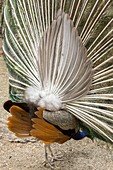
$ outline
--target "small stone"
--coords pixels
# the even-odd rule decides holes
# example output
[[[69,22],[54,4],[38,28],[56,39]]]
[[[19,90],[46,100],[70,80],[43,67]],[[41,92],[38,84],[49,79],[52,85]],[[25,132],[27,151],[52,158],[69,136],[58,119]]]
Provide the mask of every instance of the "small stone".
[[[13,156],[9,156],[9,159],[13,158],[11,157]]]

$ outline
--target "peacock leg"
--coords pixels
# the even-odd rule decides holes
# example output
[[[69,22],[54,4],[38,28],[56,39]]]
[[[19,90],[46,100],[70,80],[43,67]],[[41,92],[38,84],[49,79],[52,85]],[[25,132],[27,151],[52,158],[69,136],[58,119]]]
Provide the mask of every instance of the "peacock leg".
[[[45,149],[45,161],[43,163],[44,166],[46,166],[46,167],[50,167],[51,169],[54,169],[54,163],[53,162],[55,162],[55,161],[62,161],[63,159],[62,158],[63,156],[62,155],[54,155],[50,146],[50,144],[44,144],[44,149]],[[48,151],[50,152],[50,157],[49,158]],[[49,159],[50,158],[50,159]]]
[[[49,151],[51,155],[51,162],[58,161],[62,161],[64,159],[62,158],[63,156],[59,154],[60,155],[54,155],[50,146],[51,145],[47,145]]]
[[[45,152],[44,157],[45,155],[45,161],[43,163],[44,166],[49,167],[52,169],[54,169],[54,164],[52,163],[53,162],[48,159],[48,154],[47,149],[51,146],[49,144],[45,144],[44,142],[44,148]]]

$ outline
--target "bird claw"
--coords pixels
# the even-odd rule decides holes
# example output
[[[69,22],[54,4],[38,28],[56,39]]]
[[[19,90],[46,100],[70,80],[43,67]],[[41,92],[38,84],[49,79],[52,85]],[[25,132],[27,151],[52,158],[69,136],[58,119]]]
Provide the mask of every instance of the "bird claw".
[[[45,162],[44,160],[43,165],[46,167],[50,167],[48,168],[54,169],[55,167],[54,162],[57,161],[62,161],[63,159],[63,155],[59,153],[60,154],[54,155],[49,144],[44,144],[45,152]],[[50,153],[50,155],[48,155],[47,151],[47,147]]]
[[[51,156],[51,162],[60,161],[64,160],[63,159],[63,156],[61,155],[54,155],[56,156]]]
[[[63,160],[62,156],[63,158],[63,155],[59,155],[61,154],[53,156],[48,156],[48,159],[43,162],[43,166],[48,168],[55,169],[55,165],[54,162],[57,161],[62,161]]]
[[[54,165],[53,162],[45,161],[44,160],[43,165],[44,167],[54,169]]]

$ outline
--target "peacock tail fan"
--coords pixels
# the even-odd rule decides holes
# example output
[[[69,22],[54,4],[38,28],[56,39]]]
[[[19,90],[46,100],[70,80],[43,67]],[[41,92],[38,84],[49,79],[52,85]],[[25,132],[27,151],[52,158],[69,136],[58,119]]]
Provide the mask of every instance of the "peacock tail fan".
[[[5,58],[9,73],[10,95],[12,99],[17,102],[21,101],[25,101],[33,103],[37,106],[43,107],[46,109],[54,111],[64,109],[75,117],[80,120],[81,129],[86,129],[93,136],[113,143],[113,63],[113,0],[77,0],[79,1],[71,0],[34,0],[36,1],[28,0],[6,0],[6,3],[4,11],[5,26],[5,36],[3,48],[5,54]]]

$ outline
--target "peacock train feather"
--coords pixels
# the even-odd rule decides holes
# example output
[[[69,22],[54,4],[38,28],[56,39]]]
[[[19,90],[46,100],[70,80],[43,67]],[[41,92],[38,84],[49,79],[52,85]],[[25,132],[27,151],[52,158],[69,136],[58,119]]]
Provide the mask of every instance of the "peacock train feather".
[[[5,60],[8,67],[9,73],[10,95],[13,101],[20,102],[26,102],[34,104],[37,108],[39,106],[49,111],[44,113],[45,118],[54,124],[59,121],[63,122],[65,115],[71,115],[69,120],[76,118],[80,121],[80,128],[87,131],[91,137],[96,137],[113,143],[113,1],[111,0],[41,0],[6,0],[6,3],[4,11],[4,16],[6,28],[5,29],[5,37],[3,47],[5,55]],[[49,112],[54,115],[54,118],[50,121]],[[61,110],[66,110],[63,114],[58,112]]]

